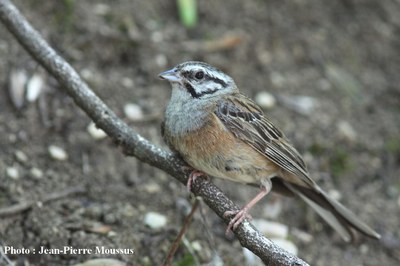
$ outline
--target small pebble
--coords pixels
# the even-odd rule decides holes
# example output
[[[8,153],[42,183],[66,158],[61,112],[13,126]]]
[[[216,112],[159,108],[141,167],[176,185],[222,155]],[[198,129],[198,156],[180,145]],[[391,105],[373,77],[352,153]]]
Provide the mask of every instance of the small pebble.
[[[157,229],[165,227],[165,226],[167,223],[167,218],[163,215],[159,213],[154,212],[150,212],[146,214],[144,218],[144,223],[148,226],[153,229]]]
[[[367,255],[369,251],[369,248],[367,244],[362,244],[359,249],[361,253],[362,254]]]
[[[312,153],[311,152],[307,152],[307,151],[303,153],[303,157],[304,163],[305,161],[307,165],[311,165],[314,161],[315,163],[315,159]]]
[[[15,153],[15,156],[18,162],[19,161],[21,163],[25,163],[29,160],[28,159],[27,155],[23,152],[19,150],[18,149]]]
[[[202,249],[202,247],[199,241],[193,241],[191,244],[191,245],[193,249],[194,250],[198,252],[200,252]]]
[[[340,193],[341,192],[335,189],[332,189],[328,191],[328,195],[332,198],[336,200],[340,201],[342,197],[342,194]]]
[[[331,83],[326,79],[320,79],[317,83],[318,87],[323,91],[329,91],[332,87]]]
[[[280,214],[282,210],[282,202],[279,198],[278,200],[272,201],[264,205],[263,211],[265,216],[271,219],[276,219]]]
[[[111,232],[111,226],[102,224],[100,223],[95,223],[92,225],[87,227],[86,230],[90,232],[102,235],[105,235]],[[107,222],[109,221],[104,221]]]
[[[291,235],[292,235],[304,243],[311,243],[313,240],[313,235],[310,234],[306,232],[300,230],[296,228],[293,228],[291,231]]]
[[[150,194],[154,194],[160,192],[161,190],[161,189],[160,185],[154,182],[150,182],[152,183],[148,183],[143,186],[143,190],[148,193]]]
[[[110,11],[110,6],[102,3],[99,3],[95,5],[94,6],[93,10],[94,14],[99,15],[107,15]]]
[[[280,223],[259,219],[256,219],[252,221],[252,222],[257,229],[264,234],[269,237],[284,238],[288,237],[288,230],[289,232],[288,226]]]
[[[263,91],[264,92],[260,92],[255,96],[255,100],[257,104],[261,107],[266,109],[270,109],[274,107],[276,105],[276,101],[275,97],[271,94],[267,92]]]
[[[340,138],[347,141],[351,142],[355,142],[357,138],[357,133],[354,128],[349,122],[345,121],[342,120],[337,123],[337,131]]]
[[[318,105],[318,101],[314,98],[309,96],[284,96],[282,95],[278,97],[279,101],[288,108],[296,112],[307,116],[312,114]]]
[[[133,121],[143,120],[143,113],[142,109],[139,105],[131,103],[129,103],[124,106],[124,112],[127,118]]]
[[[279,238],[271,238],[271,242],[272,241],[277,245],[288,252],[293,254],[296,255],[298,254],[298,249],[296,245],[292,242],[288,240]]]
[[[141,264],[145,266],[152,265],[152,263],[149,257],[147,256],[146,256],[142,257],[142,259]]]
[[[114,231],[110,231],[106,234],[108,235],[106,236],[111,238],[117,236],[117,233]]]
[[[15,167],[8,167],[7,166],[6,171],[8,177],[17,180],[15,179],[19,179],[19,172],[17,168]]]
[[[110,213],[105,213],[103,217],[103,221],[107,224],[116,224],[119,220],[117,216],[116,216],[114,212],[108,212]]]
[[[94,75],[93,71],[87,68],[85,68],[81,70],[80,73],[82,77],[86,80],[93,80],[95,75]]]
[[[31,168],[30,172],[32,176],[36,179],[41,179],[43,176],[43,172],[39,169],[35,167]]]
[[[95,124],[92,122],[87,126],[87,130],[88,132],[94,139],[99,140],[104,138],[108,135],[101,129],[97,128]]]
[[[42,76],[38,74],[34,74],[29,80],[27,84],[26,98],[28,101],[29,102],[33,102],[37,100],[43,90],[44,85],[44,81]]]
[[[133,88],[134,86],[134,82],[131,78],[125,77],[123,77],[121,81],[122,85],[127,88]]]
[[[68,157],[68,155],[64,149],[60,147],[54,145],[50,145],[48,148],[49,153],[52,158],[56,160],[63,161],[67,159]]]
[[[9,93],[11,101],[16,108],[19,109],[24,105],[26,84],[28,79],[28,78],[27,74],[25,70],[12,70],[10,74],[9,81]]]
[[[270,52],[266,50],[265,50],[258,52],[258,58],[259,60],[262,64],[267,66],[270,65],[270,64],[272,60],[272,56]]]
[[[132,205],[128,204],[124,206],[122,210],[122,214],[127,217],[132,217],[136,216],[138,212],[137,213],[136,207],[135,209]]]
[[[157,65],[160,67],[164,68],[167,64],[167,57],[163,54],[158,54],[157,56],[156,54],[155,60]]]
[[[158,43],[162,42],[164,38],[163,33],[159,31],[156,31],[151,34],[151,39],[154,43]]]
[[[261,259],[248,249],[246,248],[242,248],[243,253],[244,257],[246,263],[244,264],[247,266],[261,266],[265,264],[263,263],[262,263]]]
[[[281,73],[277,72],[272,72],[270,75],[270,77],[271,83],[277,87],[282,87],[284,84],[285,79]]]
[[[10,143],[16,143],[17,141],[17,136],[14,134],[10,134],[9,136],[8,134],[8,139]]]

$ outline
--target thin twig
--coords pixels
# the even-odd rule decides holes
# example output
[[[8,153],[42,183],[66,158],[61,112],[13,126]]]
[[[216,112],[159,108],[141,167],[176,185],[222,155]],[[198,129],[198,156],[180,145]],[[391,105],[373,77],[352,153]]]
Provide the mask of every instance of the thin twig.
[[[19,42],[60,84],[62,89],[72,97],[77,105],[102,129],[118,144],[122,147],[125,153],[168,173],[185,185],[189,174],[182,169],[187,165],[179,158],[173,154],[159,148],[135,132],[119,118],[115,114],[87,85],[67,62],[55,52],[12,3],[8,0],[0,0],[0,20]],[[280,248],[255,229],[249,222],[245,221],[235,230],[235,234],[242,246],[250,250],[262,259],[265,264],[270,265],[308,265],[304,261]],[[204,201],[226,224],[230,220],[222,215],[227,211],[239,210],[238,206],[225,196],[221,190],[212,183],[199,178],[192,187],[192,192],[197,196],[203,197]]]
[[[188,227],[193,217],[193,216],[199,205],[199,200],[196,198],[194,203],[190,212],[185,218],[183,225],[178,235],[171,246],[171,247],[163,264],[164,266],[168,266],[171,265],[171,264],[173,257],[177,250]]]
[[[12,266],[14,265],[5,253],[3,247],[4,246],[0,246],[0,265],[8,266]]]
[[[52,193],[46,196],[41,200],[35,202],[33,201],[28,202],[24,201],[20,203],[8,207],[2,208],[0,210],[0,218],[15,215],[25,211],[31,208],[33,205],[39,203],[37,202],[45,203],[67,197],[73,194],[84,193],[85,189],[82,187],[72,187],[61,191]]]

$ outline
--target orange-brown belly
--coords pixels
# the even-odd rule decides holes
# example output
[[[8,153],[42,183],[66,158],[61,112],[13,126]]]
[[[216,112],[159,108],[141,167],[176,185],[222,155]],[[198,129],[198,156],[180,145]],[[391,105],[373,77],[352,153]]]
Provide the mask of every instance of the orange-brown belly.
[[[267,178],[278,174],[280,169],[277,165],[273,163],[249,145],[239,139],[235,138],[217,119],[213,119],[207,124],[199,130],[193,131],[181,137],[170,137],[172,147],[179,152],[185,161],[195,169],[202,171],[211,176],[228,179],[238,182],[258,184],[262,178]]]

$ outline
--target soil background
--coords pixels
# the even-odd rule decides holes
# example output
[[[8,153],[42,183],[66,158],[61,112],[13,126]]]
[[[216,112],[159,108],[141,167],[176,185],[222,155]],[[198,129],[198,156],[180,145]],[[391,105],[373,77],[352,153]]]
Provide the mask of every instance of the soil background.
[[[164,147],[159,131],[162,115],[170,94],[170,85],[157,79],[157,74],[186,60],[201,60],[216,66],[233,77],[243,93],[253,98],[262,91],[272,93],[278,100],[276,104],[265,111],[303,154],[313,177],[328,192],[335,195],[362,219],[382,234],[382,241],[375,241],[360,236],[354,244],[346,244],[313,211],[298,200],[271,195],[251,210],[254,218],[271,220],[268,205],[277,204],[283,208],[274,220],[290,227],[289,238],[297,245],[298,255],[312,265],[399,265],[400,261],[400,73],[400,2],[395,0],[287,1],[238,1],[198,1],[199,22],[194,29],[186,29],[179,21],[175,1],[88,1],[18,1],[14,3],[53,47],[74,66],[97,94],[121,117],[141,134],[156,144]],[[59,86],[21,47],[1,24],[0,27],[0,207],[4,208],[24,201],[35,202],[32,209],[0,219],[0,244],[21,248],[56,248],[67,246],[82,248],[101,246],[108,248],[134,248],[134,255],[8,255],[18,265],[71,265],[98,257],[116,258],[131,265],[160,265],[182,224],[185,213],[190,206],[190,197],[185,187],[164,173],[123,154],[109,139],[95,140],[86,131],[90,120],[63,91]],[[246,261],[238,241],[224,238],[225,224],[204,204],[202,210],[207,222],[197,213],[186,237],[188,243],[196,243],[195,256],[200,263],[206,265],[218,254],[225,265],[246,265]],[[29,75],[37,74],[43,77],[46,89],[37,101],[16,109],[8,96],[10,74],[22,70]],[[226,181],[213,180],[236,202],[241,206],[256,193],[256,189]],[[143,222],[145,214],[151,211],[167,216],[168,224],[162,229],[150,229]],[[50,194],[77,186],[85,188],[87,192],[40,204],[41,200]],[[137,104],[144,112],[145,121],[134,122],[127,118],[123,108],[129,103]],[[186,247],[181,246],[175,258],[176,265],[191,265],[192,256]],[[68,154],[67,160],[59,161],[49,156],[48,148],[52,145],[62,147]],[[311,241],[298,237],[298,230],[312,235]],[[309,96],[304,103],[296,96]],[[17,176],[10,172],[10,168],[18,170]]]

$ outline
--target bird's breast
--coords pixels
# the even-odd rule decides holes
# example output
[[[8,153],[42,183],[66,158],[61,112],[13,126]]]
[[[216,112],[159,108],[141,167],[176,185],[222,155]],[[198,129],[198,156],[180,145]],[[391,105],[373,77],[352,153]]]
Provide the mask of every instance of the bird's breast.
[[[217,117],[212,114],[204,125],[197,129],[178,135],[175,134],[167,129],[165,133],[167,140],[174,150],[178,152],[189,165],[198,170],[202,171],[211,176],[228,179],[238,182],[249,183],[258,183],[261,178],[269,177],[280,170],[277,166],[249,145],[236,137],[229,131],[225,127]]]

